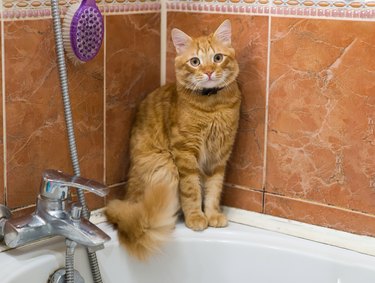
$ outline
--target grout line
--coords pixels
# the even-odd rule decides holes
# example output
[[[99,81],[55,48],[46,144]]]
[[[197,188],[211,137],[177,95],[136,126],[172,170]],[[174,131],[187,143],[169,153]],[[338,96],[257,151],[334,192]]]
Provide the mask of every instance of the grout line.
[[[104,43],[103,70],[104,74],[103,79],[103,127],[103,182],[105,185],[107,180],[106,171],[106,165],[107,161],[106,150],[107,145],[106,142],[107,131],[106,102],[106,91],[107,79],[106,81],[107,75],[106,77],[107,71],[106,65],[107,57],[107,35],[106,37],[107,31],[107,16],[104,16]]]
[[[35,208],[36,206],[36,204],[30,204],[32,205],[28,205],[20,207],[19,207],[12,209],[12,213],[24,210],[30,208]]]
[[[166,67],[167,47],[167,5],[166,0],[160,0],[161,6],[160,14],[161,16],[160,36],[161,40],[160,45],[161,50],[160,51],[160,85],[164,85],[166,82]]]
[[[261,213],[265,214],[266,212],[266,206],[265,208],[266,204],[266,194],[264,190],[262,192],[262,211]]]
[[[160,11],[160,9],[153,9],[149,10],[143,10],[135,11],[117,12],[102,12],[102,15],[105,16],[112,16],[127,15],[131,15],[148,14],[159,13]],[[111,0],[106,0],[109,1]]]
[[[268,18],[268,24],[267,47],[267,53],[266,84],[266,88],[265,107],[265,111],[264,134],[264,143],[263,162],[263,166],[262,193],[263,191],[262,200],[262,213],[265,213],[265,196],[267,176],[267,164],[268,142],[268,133],[269,111],[269,98],[270,76],[270,66],[271,62],[270,58],[271,50],[271,30],[272,18],[270,15]]]
[[[258,192],[260,193],[264,191],[262,189],[258,189],[249,187],[243,186],[236,184],[232,183],[224,182],[224,186],[228,187],[229,188],[233,188],[241,190],[248,191]]]
[[[265,115],[264,142],[264,146],[263,167],[263,174],[262,187],[264,192],[266,188],[267,163],[268,143],[268,133],[269,111],[269,99],[270,77],[270,66],[271,62],[270,58],[271,50],[271,30],[272,18],[273,17],[269,16],[268,23],[267,56],[267,62],[266,87],[265,108]]]
[[[108,185],[108,188],[113,188],[127,184],[127,181],[123,181],[125,182],[115,183],[117,184]]]
[[[3,168],[3,181],[4,181],[3,185],[4,193],[3,191],[4,200],[4,204],[7,205],[8,201],[7,196],[8,198],[7,191],[7,153],[6,149],[7,145],[6,130],[6,98],[5,100],[6,94],[5,87],[6,83],[5,78],[5,39],[4,24],[4,20],[3,16],[2,14],[1,20],[1,55],[2,67],[1,65],[2,73],[2,109],[3,113],[2,117],[3,121],[2,120],[3,128]],[[1,15],[2,13],[3,15],[3,10],[1,10]],[[2,0],[1,3],[3,2]]]

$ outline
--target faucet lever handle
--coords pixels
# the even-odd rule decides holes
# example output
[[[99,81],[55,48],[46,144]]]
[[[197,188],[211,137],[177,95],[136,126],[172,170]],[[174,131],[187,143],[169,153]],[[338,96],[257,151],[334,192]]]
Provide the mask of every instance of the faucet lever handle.
[[[108,192],[108,188],[104,185],[96,181],[88,179],[78,176],[73,176],[69,175],[57,170],[49,169],[44,171],[42,178],[41,186],[40,191],[41,195],[48,198],[57,200],[62,199],[66,199],[68,195],[68,191],[69,187],[73,187],[86,190],[90,192],[94,193],[102,197],[106,196]]]

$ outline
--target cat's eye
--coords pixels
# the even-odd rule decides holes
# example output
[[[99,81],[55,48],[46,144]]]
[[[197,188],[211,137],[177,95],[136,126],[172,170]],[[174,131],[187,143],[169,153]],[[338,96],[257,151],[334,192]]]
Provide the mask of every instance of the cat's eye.
[[[195,57],[194,57],[190,59],[190,62],[191,66],[196,67],[200,65],[200,61],[199,58]]]
[[[217,54],[215,54],[214,57],[214,62],[217,63],[218,63],[222,62],[223,58],[223,55],[219,53]]]

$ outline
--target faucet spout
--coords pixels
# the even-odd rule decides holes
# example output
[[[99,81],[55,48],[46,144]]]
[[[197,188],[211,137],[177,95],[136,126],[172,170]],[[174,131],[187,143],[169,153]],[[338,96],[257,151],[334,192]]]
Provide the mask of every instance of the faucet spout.
[[[94,249],[102,247],[104,243],[110,240],[110,237],[99,228],[86,219],[82,218],[78,221],[73,219],[68,220],[66,219],[63,220],[57,219],[51,223],[55,230],[55,233],[73,241],[83,246],[92,248]]]

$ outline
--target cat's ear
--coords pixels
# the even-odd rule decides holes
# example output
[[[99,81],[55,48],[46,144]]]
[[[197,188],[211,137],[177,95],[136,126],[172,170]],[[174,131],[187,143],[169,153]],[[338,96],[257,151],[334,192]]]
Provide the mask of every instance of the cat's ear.
[[[174,28],[173,30],[172,28],[172,40],[176,49],[177,54],[179,54],[185,50],[190,44],[192,40],[193,39],[179,29]]]
[[[214,34],[217,40],[221,41],[223,44],[227,45],[231,45],[231,22],[227,19],[218,27]]]

